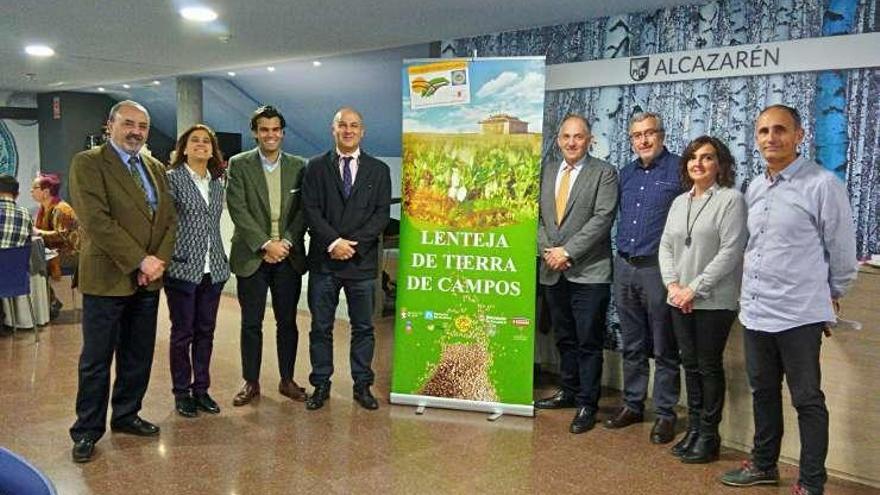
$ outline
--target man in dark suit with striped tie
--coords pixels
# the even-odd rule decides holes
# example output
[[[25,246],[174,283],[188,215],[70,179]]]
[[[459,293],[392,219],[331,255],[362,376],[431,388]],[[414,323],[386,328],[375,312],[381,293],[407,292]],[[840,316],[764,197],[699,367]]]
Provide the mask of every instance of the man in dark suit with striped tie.
[[[142,152],[149,131],[150,118],[146,109],[135,101],[124,100],[111,107],[108,123],[110,140],[100,147],[79,153],[74,157],[70,169],[70,193],[84,233],[77,275],[79,289],[83,295],[83,345],[79,363],[79,384],[76,403],[77,420],[69,431],[74,443],[72,454],[74,462],[89,462],[93,456],[95,442],[105,433],[108,398],[113,408],[110,424],[113,431],[142,436],[157,436],[160,428],[138,416],[149,381],[155,343],[157,312],[164,270],[171,257],[175,239],[176,217],[173,201],[169,195],[163,164]],[[110,364],[116,358],[116,377],[111,399],[110,394]]]
[[[353,397],[363,407],[370,410],[378,408],[378,403],[370,391],[374,376],[371,366],[375,343],[372,319],[375,283],[379,264],[379,237],[389,221],[391,193],[390,170],[385,163],[366,154],[359,146],[365,130],[361,114],[353,108],[343,107],[334,116],[331,127],[335,148],[310,160],[303,180],[303,205],[310,234],[308,300],[312,319],[310,335],[311,383],[316,389],[307,402],[307,410],[320,409],[329,397],[333,367],[332,333],[340,290],[345,291],[351,328],[350,364],[354,384]]]

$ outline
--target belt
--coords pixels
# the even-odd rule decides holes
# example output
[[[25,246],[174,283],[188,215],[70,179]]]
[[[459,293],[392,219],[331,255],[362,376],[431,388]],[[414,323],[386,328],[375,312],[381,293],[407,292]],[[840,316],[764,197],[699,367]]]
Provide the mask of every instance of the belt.
[[[627,263],[635,267],[648,267],[657,266],[659,263],[657,255],[637,256],[629,256],[624,253],[618,253],[621,258]]]

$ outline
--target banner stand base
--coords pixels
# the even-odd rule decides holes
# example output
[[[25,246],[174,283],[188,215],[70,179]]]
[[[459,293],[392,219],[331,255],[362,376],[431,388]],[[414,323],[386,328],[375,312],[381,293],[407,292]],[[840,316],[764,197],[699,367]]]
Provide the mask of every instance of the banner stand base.
[[[392,404],[416,406],[415,414],[423,415],[426,407],[432,407],[490,413],[489,421],[495,421],[505,414],[520,416],[534,417],[534,409],[533,405],[510,404],[495,402],[475,401],[408,394],[390,393],[390,400]]]

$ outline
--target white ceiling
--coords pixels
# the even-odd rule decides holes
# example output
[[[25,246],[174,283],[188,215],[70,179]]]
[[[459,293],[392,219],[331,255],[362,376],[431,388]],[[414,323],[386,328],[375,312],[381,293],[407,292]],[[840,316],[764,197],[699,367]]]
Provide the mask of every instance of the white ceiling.
[[[207,25],[191,24],[178,16],[177,9],[196,0],[0,0],[0,89],[30,92],[84,89],[186,74],[219,75],[230,69],[259,66],[290,60],[303,60],[530,27],[567,23],[607,15],[647,10],[688,2],[680,0],[449,0],[412,2],[407,0],[202,0],[203,4],[215,9],[221,18]],[[24,55],[25,44],[43,43],[55,48],[56,56],[39,60]]]

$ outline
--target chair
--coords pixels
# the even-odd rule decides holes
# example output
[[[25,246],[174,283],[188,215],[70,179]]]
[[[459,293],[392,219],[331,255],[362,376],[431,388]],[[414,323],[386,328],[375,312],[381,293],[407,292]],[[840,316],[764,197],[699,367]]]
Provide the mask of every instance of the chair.
[[[0,299],[8,299],[12,301],[10,315],[13,325],[13,333],[17,330],[14,297],[26,296],[34,328],[35,342],[39,342],[39,335],[36,317],[30,293],[30,276],[29,267],[32,247],[29,243],[19,247],[0,249],[0,295]]]
[[[61,276],[64,277],[70,276],[70,290],[72,310],[74,317],[74,321],[75,325],[78,321],[77,299],[76,288],[77,286],[76,279],[77,281],[76,272],[78,268],[77,257],[72,257],[72,263],[69,264],[65,262],[67,260],[62,260],[61,267]]]
[[[0,493],[36,495],[53,495],[57,493],[53,483],[39,470],[22,457],[0,446]]]

